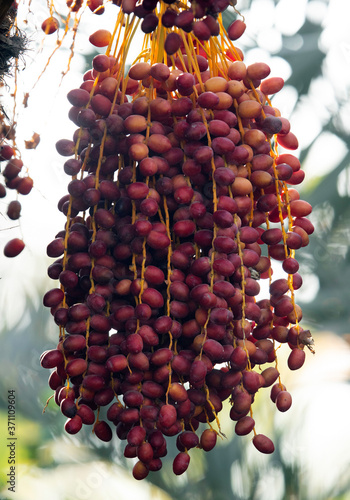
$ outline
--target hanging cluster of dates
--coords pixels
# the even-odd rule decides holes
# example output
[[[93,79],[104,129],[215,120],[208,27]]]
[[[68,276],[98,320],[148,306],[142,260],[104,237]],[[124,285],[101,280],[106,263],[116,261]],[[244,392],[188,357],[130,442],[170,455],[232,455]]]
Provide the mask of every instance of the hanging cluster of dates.
[[[42,366],[53,370],[48,381],[62,412],[68,419],[64,428],[72,435],[88,424],[99,439],[109,441],[114,433],[125,442],[125,456],[138,459],[132,472],[137,480],[160,468],[167,449],[165,436],[175,436],[178,452],[173,463],[174,474],[183,474],[190,462],[189,450],[195,446],[209,452],[215,445],[221,431],[219,418],[225,399],[231,403],[230,415],[238,435],[253,433],[253,445],[263,453],[273,453],[274,445],[267,436],[257,433],[251,407],[258,389],[268,388],[279,412],[288,410],[293,400],[280,379],[277,363],[276,343],[287,344],[289,369],[296,370],[304,364],[306,345],[312,348],[312,335],[301,327],[302,312],[293,295],[302,284],[295,252],[307,244],[314,227],[307,218],[312,208],[293,187],[305,178],[298,159],[291,154],[277,154],[278,143],[291,151],[299,146],[287,119],[272,105],[269,97],[283,88],[283,78],[269,77],[270,69],[263,61],[246,66],[242,52],[232,43],[244,33],[245,23],[236,19],[225,32],[220,14],[230,5],[228,0],[181,2],[149,0],[116,2],[116,27],[114,33],[99,29],[89,37],[95,47],[106,47],[106,53],[96,56],[79,89],[73,89],[67,96],[71,106],[69,117],[78,127],[72,139],[59,139],[56,150],[67,159],[62,168],[71,179],[58,207],[66,219],[64,228],[47,247],[48,256],[56,259],[48,269],[49,276],[60,284],[44,295],[44,305],[49,307],[60,332],[58,347],[41,355]],[[139,25],[144,35],[139,57],[127,71],[124,61]],[[270,296],[261,300],[259,280],[269,280]],[[282,265],[285,276],[274,280],[273,267]],[[103,8],[103,2],[95,2],[97,11]]]
[[[16,123],[11,123],[6,113],[0,105],[0,199],[6,199],[9,190],[16,193],[16,198],[8,202],[6,211],[0,215],[5,219],[5,216],[16,224],[20,217],[22,207],[17,195],[25,195],[29,194],[33,186],[33,180],[28,174],[27,170],[24,166],[19,150],[16,144]],[[17,69],[18,59],[23,53],[26,47],[26,39],[24,35],[18,31],[15,22],[17,11],[17,3],[6,1],[0,7],[0,84],[1,94],[5,95],[9,93],[9,89],[6,86],[6,79],[15,73],[14,68]],[[18,238],[12,238],[5,244],[3,252],[6,257],[15,257],[21,253],[25,246],[24,240]],[[30,141],[26,141],[26,148],[36,147]]]

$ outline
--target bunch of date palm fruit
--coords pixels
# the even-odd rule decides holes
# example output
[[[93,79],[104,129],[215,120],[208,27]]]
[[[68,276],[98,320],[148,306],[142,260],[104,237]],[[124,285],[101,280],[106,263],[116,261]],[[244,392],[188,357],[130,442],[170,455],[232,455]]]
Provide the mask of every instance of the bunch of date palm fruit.
[[[94,57],[91,70],[85,73],[81,87],[68,92],[69,117],[77,127],[72,139],[59,139],[55,148],[66,159],[62,168],[70,178],[67,194],[57,204],[65,219],[64,227],[47,247],[48,256],[55,259],[47,273],[60,284],[46,293],[43,299],[59,328],[58,348],[42,353],[41,365],[52,370],[48,383],[66,420],[65,431],[75,435],[84,425],[90,425],[97,438],[109,442],[114,434],[125,443],[125,456],[134,459],[133,477],[141,479],[162,467],[162,459],[167,453],[167,437],[175,437],[178,453],[173,462],[173,473],[180,475],[189,467],[191,448],[213,449],[221,432],[219,416],[227,399],[237,435],[253,434],[252,443],[261,453],[273,453],[274,443],[266,436],[256,432],[252,408],[258,389],[269,388],[271,399],[281,413],[289,409],[293,400],[281,380],[277,365],[277,346],[284,343],[289,350],[288,365],[291,370],[299,369],[305,361],[305,345],[313,351],[311,333],[300,326],[303,311],[295,301],[295,292],[303,284],[295,251],[307,245],[314,227],[307,217],[312,209],[293,186],[300,184],[305,176],[295,155],[278,152],[278,146],[294,151],[299,145],[287,119],[269,101],[285,84],[281,77],[269,77],[270,67],[262,61],[246,66],[242,52],[234,43],[245,31],[245,22],[237,18],[225,31],[221,15],[230,5],[229,0],[191,1],[124,0],[116,2],[115,31],[98,30],[89,37],[92,45],[106,50]],[[129,68],[125,63],[131,44],[140,43],[140,54]],[[269,297],[261,298],[259,280],[269,281]],[[52,17],[42,25],[47,34],[56,30]],[[103,2],[88,2],[98,15],[103,13]],[[279,277],[274,280],[273,269],[279,269]]]

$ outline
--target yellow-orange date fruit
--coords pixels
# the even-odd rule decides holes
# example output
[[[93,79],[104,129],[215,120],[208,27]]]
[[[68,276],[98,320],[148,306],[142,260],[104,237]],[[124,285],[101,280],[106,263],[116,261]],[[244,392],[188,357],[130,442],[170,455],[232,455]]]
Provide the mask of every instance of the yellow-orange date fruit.
[[[90,43],[96,47],[107,47],[111,39],[111,34],[108,30],[102,29],[100,29],[90,35],[89,39]]]

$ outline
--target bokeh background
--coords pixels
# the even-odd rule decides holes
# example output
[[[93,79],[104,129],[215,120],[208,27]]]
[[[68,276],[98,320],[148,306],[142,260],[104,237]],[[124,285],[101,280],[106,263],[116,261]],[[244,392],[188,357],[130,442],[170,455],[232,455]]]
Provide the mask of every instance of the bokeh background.
[[[50,262],[46,255],[46,246],[64,225],[64,219],[57,209],[57,201],[64,194],[68,183],[54,145],[59,138],[71,138],[75,126],[66,117],[70,106],[65,96],[70,89],[78,87],[96,52],[88,42],[88,36],[99,27],[111,29],[116,8],[107,4],[106,13],[98,18],[87,11],[80,26],[68,74],[61,78],[68,66],[71,39],[54,54],[45,72],[41,74],[56,45],[56,39],[48,36],[43,45],[40,24],[49,15],[45,3],[40,0],[20,2],[19,25],[27,34],[29,44],[18,74],[16,121],[18,144],[35,186],[30,196],[21,198],[23,213],[19,226],[5,216],[8,198],[0,200],[0,251],[8,239],[23,236],[28,246],[16,260],[0,258],[0,500],[128,500],[136,498],[142,500],[350,500],[350,326],[350,251],[350,1],[343,0],[238,0],[237,7],[245,19],[247,30],[237,44],[243,50],[247,64],[263,60],[271,66],[273,76],[281,76],[287,81],[284,88],[272,101],[291,122],[300,146],[296,152],[307,175],[300,195],[315,207],[310,217],[316,229],[307,248],[299,252],[304,285],[296,296],[304,311],[303,326],[311,329],[316,345],[316,354],[307,351],[307,361],[300,371],[291,373],[285,368],[288,349],[279,349],[279,365],[283,381],[293,396],[293,405],[286,414],[277,413],[266,392],[257,398],[254,413],[258,431],[273,437],[277,450],[270,456],[261,456],[251,444],[251,437],[234,437],[234,423],[222,414],[222,428],[227,437],[210,454],[191,449],[191,466],[185,476],[173,477],[170,466],[176,449],[169,445],[169,457],[161,471],[138,484],[131,476],[131,460],[127,463],[116,439],[107,444],[99,443],[89,431],[83,430],[76,436],[68,436],[63,432],[64,418],[52,401],[43,415],[43,408],[51,393],[47,385],[48,372],[40,367],[39,356],[44,350],[56,347],[57,330],[42,303],[42,295],[53,286],[45,271]],[[16,390],[17,468],[16,493],[7,491],[7,390]],[[2,89],[1,102],[11,117],[13,105],[10,96],[14,89],[11,77]],[[24,143],[36,131],[42,139],[36,151],[24,150]],[[232,8],[225,15],[226,25],[238,16]],[[129,63],[136,57],[139,44],[134,42]],[[28,109],[21,105],[24,92],[29,92]],[[58,0],[54,5],[64,13],[65,2]]]

